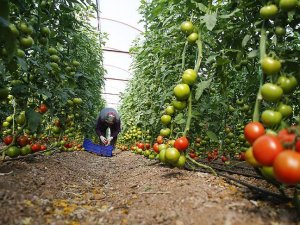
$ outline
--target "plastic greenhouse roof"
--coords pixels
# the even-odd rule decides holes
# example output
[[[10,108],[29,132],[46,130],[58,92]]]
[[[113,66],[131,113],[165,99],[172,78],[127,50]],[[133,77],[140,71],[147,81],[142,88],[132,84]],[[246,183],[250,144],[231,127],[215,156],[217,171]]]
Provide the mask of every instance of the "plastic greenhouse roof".
[[[98,3],[98,8],[100,12],[100,31],[108,34],[108,38],[104,47],[104,62],[103,60],[104,67],[107,72],[105,76],[105,87],[102,95],[106,102],[108,107],[116,108],[117,109],[120,104],[120,93],[125,90],[127,82],[131,77],[131,73],[129,69],[132,60],[128,52],[133,40],[140,35],[143,30],[143,25],[139,23],[141,17],[138,12],[138,9],[140,4],[140,0],[96,0]]]

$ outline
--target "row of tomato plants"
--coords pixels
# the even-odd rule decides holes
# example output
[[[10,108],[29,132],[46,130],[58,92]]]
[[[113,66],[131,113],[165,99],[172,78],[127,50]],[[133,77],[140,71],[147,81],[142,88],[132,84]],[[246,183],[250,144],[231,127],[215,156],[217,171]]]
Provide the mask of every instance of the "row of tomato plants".
[[[209,160],[216,159],[222,153],[222,161],[227,162],[229,157],[235,157],[248,162],[263,177],[282,191],[287,187],[294,187],[296,204],[298,204],[297,188],[300,181],[299,138],[299,103],[297,99],[299,95],[299,64],[298,60],[299,48],[299,4],[297,0],[268,1],[261,4],[244,1],[235,4],[231,2],[177,1],[156,1],[142,5],[141,10],[144,14],[147,27],[144,40],[133,49],[135,56],[135,75],[123,99],[121,110],[123,118],[130,118],[135,111],[135,124],[126,123],[120,143],[130,143],[134,152],[140,153],[139,144],[135,147],[135,142],[143,142],[142,137],[138,139],[132,126],[138,126],[152,134],[153,150],[161,161],[174,166],[183,167],[187,158],[195,164],[212,170],[208,166],[200,164],[191,158],[204,155]],[[178,34],[179,28],[187,37],[186,41],[182,41],[183,35]],[[152,152],[143,153],[152,157]],[[195,64],[194,69],[185,69],[190,68]],[[190,20],[182,23],[186,18]],[[141,92],[144,98],[140,98]]]
[[[52,146],[62,146],[62,149],[81,149],[80,144],[84,136],[90,136],[94,133],[95,119],[105,103],[100,94],[104,83],[104,71],[102,63],[102,57],[103,36],[90,24],[96,13],[96,6],[88,1],[82,0],[78,1],[66,0],[58,2],[50,0],[40,1],[35,0],[17,1],[4,0],[0,4],[0,88],[0,130],[2,139],[7,146],[1,148],[1,154],[13,157],[27,153],[48,149]]]

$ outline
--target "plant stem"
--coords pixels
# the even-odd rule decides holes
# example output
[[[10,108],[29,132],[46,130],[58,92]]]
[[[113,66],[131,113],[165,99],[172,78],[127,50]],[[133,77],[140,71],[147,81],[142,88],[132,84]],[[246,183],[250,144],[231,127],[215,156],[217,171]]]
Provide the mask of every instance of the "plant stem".
[[[196,161],[188,156],[187,155],[187,159],[191,161],[192,163],[202,168],[209,170],[213,175],[217,176],[217,174],[214,169],[209,166],[203,164]]]
[[[183,135],[185,138],[187,134],[187,133],[190,129],[191,120],[192,116],[192,93],[190,93],[190,95],[188,99],[188,111],[187,120],[185,128]]]
[[[260,65],[259,67],[259,77],[260,81],[259,88],[256,99],[253,115],[253,121],[259,121],[260,113],[260,107],[262,99],[261,93],[261,89],[264,79],[264,77]],[[260,60],[259,65],[261,61],[265,56],[266,54],[266,38],[267,40],[266,30],[263,23],[261,30],[260,45]]]

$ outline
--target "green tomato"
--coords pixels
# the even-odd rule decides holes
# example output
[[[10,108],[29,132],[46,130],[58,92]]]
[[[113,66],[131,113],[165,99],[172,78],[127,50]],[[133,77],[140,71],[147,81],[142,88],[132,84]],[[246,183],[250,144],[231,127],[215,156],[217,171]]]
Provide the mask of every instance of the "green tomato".
[[[51,55],[56,55],[58,52],[55,48],[51,47],[48,49],[48,53]]]
[[[20,156],[20,150],[19,148],[15,146],[12,146],[8,148],[5,152],[5,154],[12,158],[17,157],[19,154]]]
[[[4,100],[8,99],[9,93],[9,89],[5,87],[1,87],[3,88],[0,88],[0,101],[3,100]]]
[[[187,106],[187,105],[186,101],[180,101],[174,100],[172,103],[172,104],[176,110],[182,110],[186,108]]]
[[[164,115],[161,117],[161,121],[164,125],[168,125],[171,121],[171,116],[169,115]]]
[[[41,30],[41,34],[44,36],[49,36],[51,32],[49,28],[47,27],[42,27]]]
[[[267,5],[262,7],[260,10],[260,16],[265,19],[270,19],[275,17],[278,12],[278,7],[274,4],[270,4],[272,5]]]
[[[6,121],[4,121],[2,125],[3,127],[7,127],[10,126],[10,123]]]
[[[165,109],[165,113],[168,115],[173,115],[175,112],[175,107],[171,105],[170,105]]]
[[[180,154],[180,153],[176,148],[172,147],[173,148],[167,148],[165,151],[165,158],[166,162],[173,164],[175,163],[179,160]]]
[[[278,125],[281,121],[282,117],[281,113],[276,111],[270,110],[266,110],[262,113],[261,118],[262,122],[267,126],[271,126]]]
[[[179,168],[183,168],[186,162],[186,158],[185,155],[180,155],[179,159],[178,160],[175,164],[175,166]]]
[[[174,91],[175,96],[177,100],[181,101],[183,100],[187,100],[190,94],[190,87],[186,84],[180,84],[176,85],[176,86],[173,91]]]
[[[17,56],[20,58],[25,58],[25,52],[23,50],[19,49],[17,49]]]
[[[180,27],[181,31],[183,31],[185,33],[189,34],[193,32],[194,28],[193,23],[189,21],[186,21],[182,22],[182,23]]]
[[[27,48],[31,47],[34,43],[34,42],[31,36],[26,37],[28,38],[24,37],[20,39],[20,43],[22,47]]]
[[[298,4],[298,1],[296,0],[280,0],[279,5],[280,8],[287,11],[291,11],[291,10],[295,9]]]
[[[280,76],[277,81],[277,84],[282,88],[284,93],[290,93],[297,87],[298,83],[297,79],[293,76],[288,76],[290,77],[284,76]]]
[[[9,28],[12,33],[15,37],[18,37],[19,35],[19,31],[15,25],[13,24],[9,24]]]
[[[288,117],[292,115],[293,114],[293,110],[291,106],[284,104],[281,103],[281,105],[280,103],[277,109],[277,111],[281,113],[283,117]]]
[[[187,37],[187,41],[190,43],[195,43],[198,39],[199,37],[197,33],[192,33]]]
[[[264,166],[260,168],[260,170],[264,178],[265,177],[267,179],[273,179],[275,178],[274,171],[272,166],[268,167],[269,166]]]
[[[264,73],[268,75],[272,75],[278,73],[281,69],[281,62],[278,60],[274,59],[271,57],[266,56],[266,57],[263,58],[261,62],[262,69]]]
[[[167,149],[169,147],[165,144],[160,144],[158,147],[159,152],[163,150],[163,149]]]
[[[166,137],[164,136],[169,136],[171,132],[172,131],[168,128],[165,128],[160,130],[160,135]]]
[[[51,55],[50,57],[51,61],[58,63],[60,61],[60,57],[56,55]]]
[[[263,85],[261,89],[261,93],[263,97],[264,100],[272,102],[276,102],[279,101],[283,94],[283,91],[281,87],[275,84],[269,83],[267,83]]]
[[[163,150],[159,152],[159,158],[160,162],[165,162],[166,160],[165,156],[166,150],[167,149],[163,149]]]
[[[197,74],[195,70],[191,69],[186,69],[188,70],[185,70],[182,76],[182,79],[183,83],[190,85],[194,84],[196,82],[197,78]]]
[[[284,36],[286,33],[286,29],[283,27],[277,26],[275,29],[275,34],[278,36]]]

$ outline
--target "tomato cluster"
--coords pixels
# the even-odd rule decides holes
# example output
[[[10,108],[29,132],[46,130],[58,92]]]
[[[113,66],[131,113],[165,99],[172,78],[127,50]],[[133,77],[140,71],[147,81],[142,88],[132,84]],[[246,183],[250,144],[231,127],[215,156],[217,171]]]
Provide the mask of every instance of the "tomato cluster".
[[[262,124],[258,122],[251,122],[245,126],[245,138],[253,145],[246,151],[246,161],[253,166],[259,168],[263,176],[264,176],[268,179],[273,179],[285,184],[291,185],[295,185],[300,183],[300,137],[300,127],[291,127],[287,129],[283,129],[278,132],[278,134],[267,134]]]

